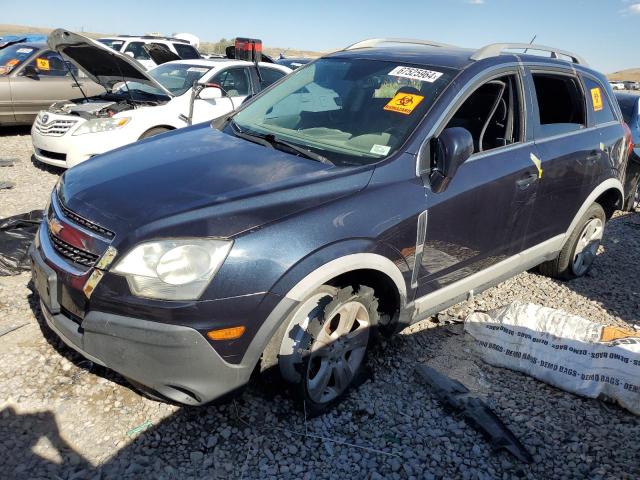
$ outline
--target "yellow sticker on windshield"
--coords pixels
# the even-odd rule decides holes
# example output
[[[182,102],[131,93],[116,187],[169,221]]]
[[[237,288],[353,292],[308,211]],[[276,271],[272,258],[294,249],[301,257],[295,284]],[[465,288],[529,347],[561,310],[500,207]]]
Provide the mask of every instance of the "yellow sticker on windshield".
[[[49,60],[47,59],[41,58],[37,58],[36,61],[36,66],[38,70],[41,70],[46,71],[50,70]]]
[[[421,103],[424,98],[424,96],[408,93],[399,92],[385,105],[384,110],[398,112],[406,115],[411,114],[416,107]]]
[[[591,93],[594,111],[599,111],[603,109],[603,102],[600,88],[596,86],[596,88],[591,89]]]

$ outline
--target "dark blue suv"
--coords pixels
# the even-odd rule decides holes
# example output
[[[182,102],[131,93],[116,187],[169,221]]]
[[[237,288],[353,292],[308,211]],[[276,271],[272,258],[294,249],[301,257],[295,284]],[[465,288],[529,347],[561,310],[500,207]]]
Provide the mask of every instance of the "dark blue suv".
[[[70,346],[98,364],[105,365],[162,396],[185,404],[201,404],[239,389],[256,370],[277,372],[306,400],[308,408],[320,411],[338,399],[360,375],[368,348],[377,333],[390,334],[538,264],[543,273],[568,280],[584,274],[594,260],[606,221],[623,203],[622,179],[631,141],[605,76],[588,68],[577,55],[541,46],[496,44],[474,51],[428,41],[367,40],[312,62],[278,82],[228,117],[151,138],[97,157],[64,173],[57,186],[32,250],[33,278],[48,325]],[[525,48],[548,52],[546,57],[513,52]]]

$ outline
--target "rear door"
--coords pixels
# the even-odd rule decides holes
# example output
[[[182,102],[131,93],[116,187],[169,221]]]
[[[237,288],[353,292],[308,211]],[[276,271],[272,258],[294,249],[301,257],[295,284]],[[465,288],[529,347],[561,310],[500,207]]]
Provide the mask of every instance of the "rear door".
[[[625,141],[624,132],[621,122],[621,114],[612,92],[600,81],[592,75],[581,73],[587,99],[587,114],[589,126],[597,131],[601,153],[600,161],[594,164],[590,171],[590,188],[592,189],[614,173],[619,178],[624,178],[627,165],[627,157],[629,146]]]
[[[425,216],[426,234],[422,256],[419,264],[417,297],[421,297],[494,265],[520,252],[527,232],[539,179],[536,167],[529,158],[534,144],[527,137],[524,114],[525,88],[519,71],[514,67],[493,75],[470,88],[468,95],[459,106],[455,107],[453,116],[447,121],[446,127],[463,127],[472,133],[475,146],[474,154],[461,166],[446,191],[436,194],[427,194],[429,206]]]
[[[65,100],[82,97],[82,94],[78,86],[74,81],[63,59],[58,53],[51,51],[42,51],[28,63],[20,68],[15,76],[10,77],[11,90],[16,121],[30,123],[35,117],[39,111],[47,108],[56,101]],[[38,75],[34,78],[25,76],[24,71],[27,65],[36,69]]]
[[[586,96],[583,85],[573,70],[552,67],[528,69],[527,79],[532,97],[531,121],[533,125],[536,161],[539,162],[541,177],[531,221],[530,232],[525,247],[536,245],[566,232],[571,222],[590,191],[591,180],[602,154],[597,130],[588,125]]]

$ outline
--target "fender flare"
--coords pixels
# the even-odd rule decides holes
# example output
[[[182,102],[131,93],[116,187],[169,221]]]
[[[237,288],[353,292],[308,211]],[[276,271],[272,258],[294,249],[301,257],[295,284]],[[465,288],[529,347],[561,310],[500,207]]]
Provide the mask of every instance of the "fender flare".
[[[242,359],[241,364],[253,368],[264,354],[266,363],[261,368],[272,368],[277,362],[277,355],[279,351],[279,338],[283,335],[287,325],[286,319],[311,292],[328,281],[344,273],[360,269],[376,270],[388,276],[393,282],[398,290],[400,299],[401,309],[405,308],[407,301],[406,282],[398,266],[385,256],[374,253],[354,253],[337,257],[313,270],[300,280],[287,292],[261,325],[248,347]]]
[[[568,238],[576,227],[579,221],[588,209],[596,200],[599,197],[608,190],[617,190],[620,194],[623,203],[624,201],[624,187],[618,178],[609,178],[598,185],[594,189],[583,203],[581,207],[576,214],[565,234],[565,238]]]

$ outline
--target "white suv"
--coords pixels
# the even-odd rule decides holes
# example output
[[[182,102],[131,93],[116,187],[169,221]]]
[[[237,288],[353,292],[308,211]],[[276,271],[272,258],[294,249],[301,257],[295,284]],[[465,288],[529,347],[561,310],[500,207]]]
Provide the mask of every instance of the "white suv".
[[[248,97],[256,94],[289,73],[290,69],[276,64],[264,63],[255,64],[247,61],[223,59],[213,60],[180,60],[168,62],[146,71],[133,59],[86,37],[63,30],[55,30],[49,37],[49,45],[106,89],[106,94],[56,103],[38,114],[31,131],[35,158],[41,162],[64,168],[71,167],[99,154],[154,135],[223,116],[238,107]]]
[[[186,60],[202,58],[197,49],[185,40],[171,37],[151,36],[139,36],[119,35],[121,36],[102,38],[98,39],[99,42],[117,51],[128,55],[135,59],[148,70],[156,66],[156,64],[144,48],[145,45],[162,45],[166,47],[181,58]]]

